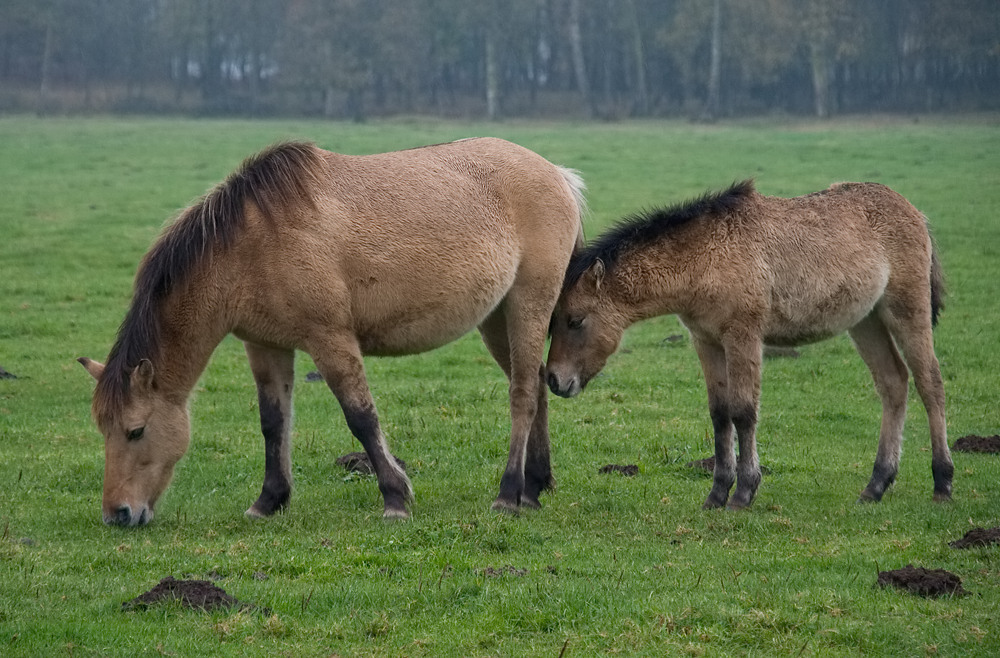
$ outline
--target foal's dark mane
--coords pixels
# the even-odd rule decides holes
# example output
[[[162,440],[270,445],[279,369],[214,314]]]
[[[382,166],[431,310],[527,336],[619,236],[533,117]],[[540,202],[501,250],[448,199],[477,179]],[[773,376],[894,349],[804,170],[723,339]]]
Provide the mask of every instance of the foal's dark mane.
[[[707,193],[695,200],[669,207],[650,210],[626,217],[581,250],[574,254],[568,266],[564,284],[564,290],[573,286],[579,279],[597,260],[601,260],[608,272],[616,265],[623,254],[635,248],[650,244],[672,233],[681,227],[701,217],[722,215],[742,205],[754,192],[753,179],[733,183],[726,191]]]
[[[162,340],[160,308],[164,299],[188,281],[192,273],[210,264],[213,251],[229,248],[244,227],[246,202],[252,202],[269,221],[275,221],[285,209],[304,203],[311,204],[310,182],[315,181],[321,155],[311,143],[287,142],[274,145],[245,160],[239,168],[192,206],[182,212],[176,221],[165,229],[141,262],[135,279],[132,303],[121,325],[94,395],[94,412],[99,424],[109,422],[121,412],[129,393],[129,375],[142,359],[157,360]]]

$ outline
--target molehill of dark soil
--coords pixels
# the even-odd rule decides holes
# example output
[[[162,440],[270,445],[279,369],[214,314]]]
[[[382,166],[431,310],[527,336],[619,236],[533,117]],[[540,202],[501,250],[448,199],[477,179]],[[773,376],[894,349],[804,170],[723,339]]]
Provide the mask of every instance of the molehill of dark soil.
[[[960,452],[989,453],[1000,453],[1000,435],[994,435],[989,437],[974,435],[967,435],[956,440],[953,445],[952,450]]]
[[[599,468],[599,473],[603,474],[612,473],[619,473],[627,477],[632,477],[638,475],[639,471],[638,466],[633,464],[626,465],[612,464],[608,464]]]
[[[710,472],[714,472],[715,462],[715,457],[714,456],[703,459],[695,460],[687,463],[686,466],[692,468],[705,470]]]
[[[968,531],[961,539],[948,543],[952,548],[961,549],[975,547],[986,546],[992,544],[1000,544],[1000,527],[995,527],[988,529],[978,527]]]
[[[962,596],[969,593],[962,587],[961,580],[957,575],[942,569],[928,569],[907,565],[903,568],[891,571],[879,571],[877,584],[883,588],[891,586],[925,597],[936,597],[946,595]]]
[[[342,465],[348,471],[363,474],[373,474],[374,470],[368,456],[365,452],[354,452],[343,455],[336,460],[336,463]],[[397,457],[393,456],[396,462],[405,472],[406,468],[405,462]]]
[[[179,601],[183,607],[208,611],[219,608],[258,609],[254,605],[240,601],[207,580],[178,580],[168,575],[150,590],[131,600],[122,603],[122,610],[145,609],[154,605],[171,601]],[[266,614],[268,610],[262,609]]]
[[[496,578],[508,575],[516,577],[522,577],[528,575],[529,571],[527,568],[520,569],[510,565],[505,565],[507,566],[496,568],[489,566],[476,571],[486,577]]]

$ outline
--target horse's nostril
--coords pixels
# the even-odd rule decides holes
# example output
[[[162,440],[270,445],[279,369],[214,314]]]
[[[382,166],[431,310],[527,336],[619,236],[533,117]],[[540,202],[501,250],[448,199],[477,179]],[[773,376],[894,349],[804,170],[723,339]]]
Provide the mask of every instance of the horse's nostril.
[[[126,526],[131,523],[132,515],[131,509],[129,505],[121,505],[116,511],[112,520],[112,524]]]
[[[554,392],[558,391],[559,383],[557,378],[554,373],[549,373],[547,379],[549,388]]]

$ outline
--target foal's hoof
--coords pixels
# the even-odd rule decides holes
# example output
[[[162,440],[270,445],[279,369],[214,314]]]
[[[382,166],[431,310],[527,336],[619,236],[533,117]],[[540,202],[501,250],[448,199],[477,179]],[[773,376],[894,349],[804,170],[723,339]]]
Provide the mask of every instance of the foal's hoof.
[[[409,512],[404,508],[385,508],[383,515],[383,519],[389,521],[404,521],[410,518]]]
[[[274,513],[267,513],[259,509],[254,505],[247,509],[244,513],[244,517],[251,520],[265,520]]]
[[[933,502],[937,502],[941,503],[950,502],[952,499],[952,495],[950,491],[948,492],[935,492],[932,497]]]
[[[857,501],[859,503],[879,503],[883,495],[874,493],[867,488],[861,492]]]

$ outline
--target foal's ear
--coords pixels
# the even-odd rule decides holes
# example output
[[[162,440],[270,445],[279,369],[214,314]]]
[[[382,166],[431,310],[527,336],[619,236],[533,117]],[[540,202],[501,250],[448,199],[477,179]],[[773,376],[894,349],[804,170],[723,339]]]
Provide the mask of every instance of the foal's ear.
[[[592,265],[587,270],[584,275],[584,277],[587,283],[593,290],[595,292],[599,290],[605,274],[605,265],[601,259],[596,259]]]
[[[132,370],[130,381],[130,385],[138,390],[145,391],[149,391],[153,388],[154,370],[153,366],[150,360],[146,359],[142,359],[137,367]]]
[[[106,367],[102,364],[85,357],[79,357],[77,360],[95,380],[99,379],[105,368]]]

